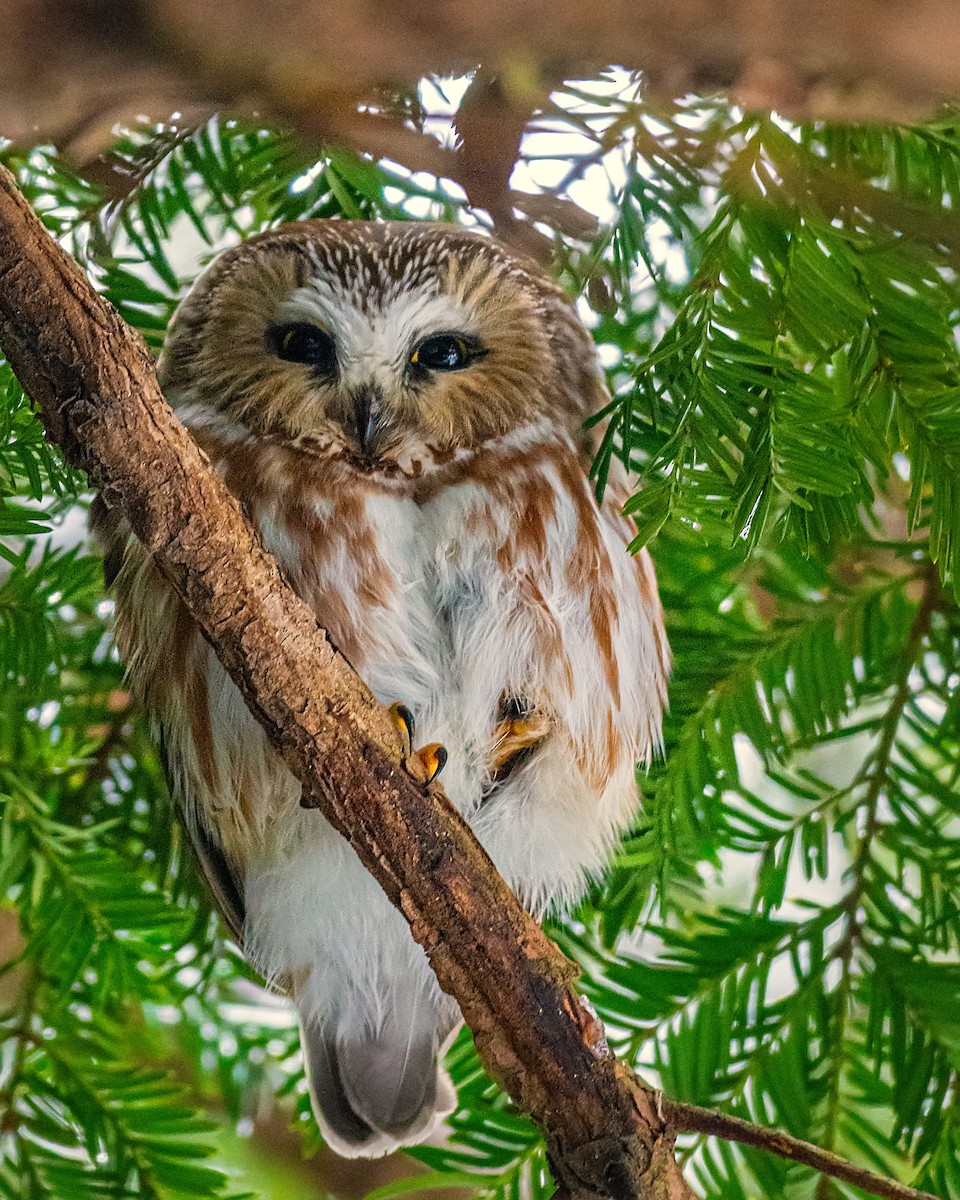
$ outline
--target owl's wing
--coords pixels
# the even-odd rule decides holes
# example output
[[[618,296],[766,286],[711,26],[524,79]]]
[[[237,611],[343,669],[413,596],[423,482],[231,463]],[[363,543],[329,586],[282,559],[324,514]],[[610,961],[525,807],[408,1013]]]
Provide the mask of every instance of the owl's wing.
[[[235,941],[242,950],[245,908],[239,881],[233,871],[219,842],[210,830],[185,820],[184,824],[190,837],[191,844],[203,871],[215,901]]]
[[[159,753],[170,791],[177,801],[176,807],[196,857],[203,871],[215,901],[234,939],[242,947],[245,907],[241,882],[231,865],[215,832],[191,816],[184,804],[168,752],[168,736],[160,719]],[[107,587],[115,586],[130,552],[140,556],[144,553],[132,537],[129,525],[119,508],[108,508],[101,496],[97,494],[91,506],[89,521],[91,530],[104,555],[104,574]],[[149,583],[145,594],[138,594],[135,602],[127,596],[128,609],[138,611],[149,598]],[[165,593],[168,585],[157,577],[154,583]]]
[[[108,589],[113,587],[123,564],[130,528],[120,509],[115,507],[108,507],[99,492],[94,497],[89,510],[88,521],[90,530],[98,547],[103,555],[103,567],[105,583]]]
[[[241,882],[231,865],[214,831],[200,822],[190,817],[183,804],[178,802],[176,806],[194,853],[202,869],[215,902],[235,942],[242,949],[245,918],[245,906]],[[170,792],[176,795],[175,777],[168,761],[165,744],[166,740],[161,729],[159,750]]]
[[[159,729],[158,750],[170,793],[175,798],[175,806],[196,858],[202,869],[215,902],[236,943],[242,949],[245,918],[245,906],[241,882],[231,865],[215,832],[191,815],[180,794],[180,787],[168,753],[168,739],[161,720]]]

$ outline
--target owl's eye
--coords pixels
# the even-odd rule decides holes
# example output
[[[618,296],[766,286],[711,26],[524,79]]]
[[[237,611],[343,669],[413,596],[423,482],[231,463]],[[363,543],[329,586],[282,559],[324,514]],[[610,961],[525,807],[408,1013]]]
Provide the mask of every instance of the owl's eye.
[[[271,330],[271,339],[274,351],[283,360],[305,364],[324,374],[335,374],[337,366],[336,347],[332,336],[318,326],[307,323],[296,323],[276,327]]]
[[[483,353],[478,344],[473,340],[457,334],[436,334],[426,338],[417,345],[411,355],[409,361],[412,365],[437,371],[454,371],[466,367]]]

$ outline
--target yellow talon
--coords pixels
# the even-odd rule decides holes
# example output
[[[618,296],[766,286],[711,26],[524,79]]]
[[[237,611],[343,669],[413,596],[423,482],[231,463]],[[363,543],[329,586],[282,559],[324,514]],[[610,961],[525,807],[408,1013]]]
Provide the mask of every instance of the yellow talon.
[[[522,719],[509,719],[501,722],[497,727],[494,734],[494,769],[498,770],[505,763],[519,752],[534,748],[542,742],[550,731],[550,722],[543,714],[537,713]]]
[[[432,783],[442,770],[448,760],[448,753],[445,747],[439,743],[430,743],[417,752],[417,756],[423,765],[427,775],[426,784]]]
[[[508,717],[500,722],[494,732],[493,747],[490,764],[490,775],[493,783],[503,782],[517,768],[522,765],[543,742],[551,731],[551,721],[544,713],[532,710],[521,717]]]
[[[407,706],[401,703],[393,703],[388,710],[396,726],[403,736],[406,743],[404,757],[407,762],[415,758],[418,759],[425,777],[424,782],[429,785],[441,772],[447,761],[448,753],[445,747],[439,743],[431,743],[418,751],[414,750],[415,722],[412,712]],[[419,772],[410,772],[419,778]]]
[[[413,715],[410,709],[401,703],[395,703],[390,706],[389,711],[394,723],[406,740],[405,758],[412,758],[415,730],[415,723]]]

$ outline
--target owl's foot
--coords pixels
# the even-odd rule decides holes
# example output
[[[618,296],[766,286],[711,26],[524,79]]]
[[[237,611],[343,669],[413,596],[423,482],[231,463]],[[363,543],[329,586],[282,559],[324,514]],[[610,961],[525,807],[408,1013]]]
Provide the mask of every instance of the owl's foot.
[[[521,701],[511,700],[501,705],[503,717],[494,731],[494,743],[490,770],[492,783],[501,783],[518,767],[523,764],[545,739],[550,732],[551,720],[543,713],[526,705]]]
[[[390,704],[389,711],[390,715],[395,725],[405,740],[405,748],[404,755],[406,759],[413,756],[413,743],[415,732],[415,721],[411,710],[406,706],[400,703]]]
[[[445,747],[439,743],[431,743],[415,752],[415,756],[419,759],[427,775],[426,781],[428,784],[433,782],[444,768],[448,758],[448,753]]]
[[[448,759],[448,752],[441,743],[431,743],[418,750],[414,750],[415,722],[411,709],[400,703],[390,705],[390,714],[405,740],[405,758],[408,763],[414,759],[419,761],[426,785],[432,783],[441,772]],[[413,771],[414,776],[419,779],[421,772]]]

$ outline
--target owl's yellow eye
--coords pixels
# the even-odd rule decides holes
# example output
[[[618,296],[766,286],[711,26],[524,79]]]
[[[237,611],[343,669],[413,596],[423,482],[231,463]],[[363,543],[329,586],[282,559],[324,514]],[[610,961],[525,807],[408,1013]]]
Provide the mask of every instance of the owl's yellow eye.
[[[275,353],[283,360],[305,364],[322,374],[335,374],[337,367],[336,345],[331,335],[317,326],[307,323],[293,323],[273,328],[270,332],[270,340]]]
[[[410,356],[409,363],[414,366],[436,371],[453,371],[462,369],[481,356],[484,352],[475,340],[458,334],[436,334],[426,338],[417,345]]]

